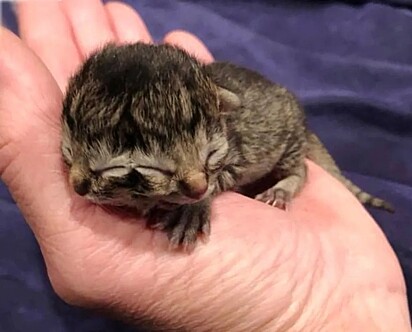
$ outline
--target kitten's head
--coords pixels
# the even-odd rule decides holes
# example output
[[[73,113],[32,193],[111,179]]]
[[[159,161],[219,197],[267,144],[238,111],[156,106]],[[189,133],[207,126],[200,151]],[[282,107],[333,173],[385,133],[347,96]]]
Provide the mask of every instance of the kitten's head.
[[[77,193],[97,203],[116,205],[134,205],[137,199],[144,197],[162,202],[182,204],[198,201],[208,196],[214,190],[217,176],[227,161],[229,150],[225,124],[222,120],[222,109],[237,102],[236,96],[224,89],[217,87],[205,73],[202,66],[184,52],[169,46],[155,46],[136,44],[119,47],[109,46],[89,58],[70,82],[63,105],[62,124],[62,153],[69,170],[70,183]]]

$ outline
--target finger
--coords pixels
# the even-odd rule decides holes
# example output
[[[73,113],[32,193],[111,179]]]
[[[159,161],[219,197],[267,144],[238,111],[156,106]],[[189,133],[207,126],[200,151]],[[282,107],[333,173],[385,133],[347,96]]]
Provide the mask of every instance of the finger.
[[[35,205],[46,201],[50,204],[54,205],[56,197],[51,195],[50,199],[42,200],[42,196],[52,192],[57,172],[49,170],[60,163],[57,151],[59,150],[61,93],[51,75],[41,61],[22,43],[20,39],[8,30],[1,28],[0,37],[0,96],[0,174],[19,204],[21,209],[27,212],[27,206],[32,211]],[[30,187],[37,189],[31,190],[25,190]]]
[[[112,28],[115,34],[118,41],[122,43],[134,42],[141,41],[147,43],[153,43],[152,38],[144,22],[138,13],[131,7],[123,3],[117,2],[110,2],[105,5],[107,14],[109,18]]]
[[[80,57],[76,45],[73,40],[69,21],[60,7],[58,1],[51,1],[37,2],[26,1],[17,3],[16,8],[19,32],[20,36],[41,59],[52,74],[62,91],[64,91],[68,78],[80,63]]]
[[[192,34],[184,31],[176,30],[168,33],[163,39],[163,42],[177,46],[184,49],[196,57],[202,62],[209,63],[213,61],[213,57],[205,45],[202,41]]]
[[[115,40],[115,36],[111,28],[110,23],[103,5],[100,0],[62,0],[61,5],[71,23],[73,32],[77,46],[83,58],[88,56],[92,52],[101,47],[107,43]]]
[[[71,194],[66,185],[60,152],[60,123],[61,101],[62,94],[49,72],[39,59],[23,44],[19,38],[6,29],[0,28],[0,97],[0,176],[9,189],[30,227],[33,231],[38,241],[49,269],[59,263],[50,264],[51,259],[62,259],[56,252],[71,252],[61,249],[67,246],[73,247],[70,236],[57,245],[49,241],[57,234],[77,233],[79,229],[78,225],[70,218],[72,205]]]

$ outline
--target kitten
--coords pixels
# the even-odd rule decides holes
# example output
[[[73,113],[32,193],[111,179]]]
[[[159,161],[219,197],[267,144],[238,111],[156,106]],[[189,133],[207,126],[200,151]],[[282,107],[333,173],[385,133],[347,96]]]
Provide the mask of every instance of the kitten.
[[[363,203],[393,211],[391,204],[364,192],[342,176],[334,161],[317,137],[306,127],[304,113],[295,96],[284,88],[271,82],[256,72],[227,63],[220,62],[204,65],[182,50],[169,45],[151,45],[137,43],[119,46],[109,44],[89,57],[80,69],[70,80],[63,104],[62,121],[62,156],[69,169],[69,180],[76,193],[97,204],[133,207],[148,219],[149,226],[166,230],[173,248],[193,249],[199,236],[208,236],[210,231],[210,202],[215,195],[228,190],[237,191],[269,174],[277,183],[257,195],[256,199],[284,210],[306,181],[305,157],[312,159],[344,183]]]

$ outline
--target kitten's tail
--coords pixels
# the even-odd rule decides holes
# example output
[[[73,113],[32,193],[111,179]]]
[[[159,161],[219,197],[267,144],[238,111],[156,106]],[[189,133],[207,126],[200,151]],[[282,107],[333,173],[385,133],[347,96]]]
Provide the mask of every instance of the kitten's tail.
[[[395,211],[392,205],[380,198],[372,196],[370,193],[365,192],[356,185],[342,175],[340,170],[333,159],[320,140],[316,135],[308,130],[306,133],[308,145],[307,157],[314,162],[320,166],[336,178],[346,186],[357,198],[361,203],[385,210],[392,213]]]

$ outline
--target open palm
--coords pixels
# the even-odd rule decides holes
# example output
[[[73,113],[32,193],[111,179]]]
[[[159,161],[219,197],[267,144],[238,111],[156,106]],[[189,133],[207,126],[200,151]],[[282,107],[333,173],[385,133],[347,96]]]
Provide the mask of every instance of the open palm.
[[[22,4],[18,6],[19,25],[21,36],[31,50],[9,31],[2,29],[0,40],[0,172],[40,244],[54,289],[67,301],[75,304],[107,308],[129,317],[147,318],[166,325],[194,330],[232,331],[301,329],[330,330],[356,323],[358,327],[371,327],[370,319],[376,315],[382,330],[393,330],[393,322],[397,322],[397,332],[410,327],[403,277],[397,260],[384,236],[366,211],[346,189],[314,164],[309,163],[309,181],[287,213],[233,193],[223,194],[215,200],[212,209],[212,233],[208,244],[199,246],[192,255],[168,252],[166,235],[146,230],[143,222],[125,214],[108,212],[77,197],[68,185],[60,154],[60,118],[62,95],[69,77],[88,53],[105,42],[113,40],[119,42],[139,40],[152,41],[144,24],[134,11],[125,5],[113,3],[104,6],[98,1],[73,1]],[[182,46],[206,62],[213,60],[201,42],[191,35],[183,32],[173,32],[163,40]],[[46,33],[51,28],[54,34]]]

